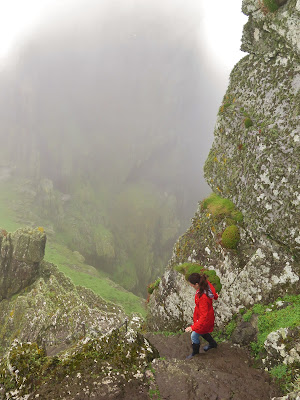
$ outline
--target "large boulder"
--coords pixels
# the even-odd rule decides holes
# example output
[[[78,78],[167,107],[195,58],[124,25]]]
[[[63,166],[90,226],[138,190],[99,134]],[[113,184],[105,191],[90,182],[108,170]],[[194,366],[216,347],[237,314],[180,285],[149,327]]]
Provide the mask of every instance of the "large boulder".
[[[0,230],[0,300],[11,297],[12,296],[31,284],[38,276],[40,263],[43,259],[45,250],[46,238],[43,228],[29,229],[31,228],[22,228],[11,234],[6,232],[5,230]]]

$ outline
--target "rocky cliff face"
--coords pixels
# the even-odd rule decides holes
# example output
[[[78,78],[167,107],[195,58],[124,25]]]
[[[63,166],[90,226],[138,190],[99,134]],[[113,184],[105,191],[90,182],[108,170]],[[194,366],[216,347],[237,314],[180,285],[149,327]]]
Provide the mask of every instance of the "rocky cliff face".
[[[300,47],[300,2],[291,0],[274,12],[269,12],[259,1],[243,1],[243,10],[250,18],[245,26],[242,41],[242,50],[251,53],[238,63],[232,71],[228,88],[219,112],[214,133],[215,139],[205,166],[205,177],[213,190],[232,200],[243,213],[245,222],[254,237],[258,238],[265,233],[274,240],[299,255],[300,249],[300,190],[299,163],[300,153],[299,107],[300,103],[299,91],[300,85],[299,67]]]
[[[219,300],[215,304],[217,326],[224,326],[234,316],[258,303],[267,304],[286,294],[299,294],[300,248],[300,176],[299,172],[300,146],[299,114],[300,100],[299,92],[300,84],[300,1],[292,0],[279,3],[255,0],[243,0],[243,12],[250,17],[243,30],[242,49],[249,53],[233,69],[227,91],[219,110],[214,132],[215,138],[204,168],[205,176],[215,195],[200,203],[191,226],[175,245],[173,256],[159,286],[150,297],[148,325],[153,330],[177,330],[191,323],[194,292],[190,289],[182,275],[174,270],[174,266],[185,262],[198,263],[217,272],[222,284]],[[299,362],[299,343],[294,342],[294,346],[282,345],[282,351],[289,355],[291,348],[294,355],[289,362]],[[228,245],[225,237],[229,230],[236,232],[236,242],[231,237],[233,245]],[[271,334],[267,347],[278,354],[277,344],[272,342]],[[243,216],[237,219],[232,211],[233,203]],[[283,343],[285,339],[277,332],[274,336]],[[257,321],[251,320],[254,327],[258,330]],[[271,3],[276,6],[273,12],[270,7]],[[228,199],[224,204],[221,199]]]
[[[2,231],[1,241],[0,322],[0,399],[23,399],[40,397],[44,399],[61,398],[74,398],[79,394],[83,398],[87,398],[91,395],[106,398],[119,398],[119,394],[131,390],[133,394],[143,388],[147,390],[145,370],[152,359],[157,356],[157,352],[142,335],[136,333],[142,321],[138,315],[128,316],[128,328],[126,332],[124,324],[126,316],[122,308],[105,301],[90,290],[83,287],[76,286],[58,270],[55,265],[43,261],[46,237],[41,227],[40,229],[20,229],[12,234]]]
[[[299,284],[299,266],[300,250],[299,246],[300,208],[299,188],[300,184],[299,166],[300,152],[299,109],[299,92],[300,84],[299,51],[299,2],[290,0],[275,13],[269,12],[259,1],[243,1],[243,11],[249,15],[249,20],[244,29],[242,48],[251,52],[235,66],[231,74],[229,87],[220,108],[215,128],[215,139],[205,165],[205,176],[213,191],[223,198],[229,198],[244,216],[237,222],[226,208],[222,210],[200,203],[190,229],[179,240],[175,246],[173,256],[159,289],[150,300],[150,309],[155,315],[164,310],[158,308],[172,292],[181,295],[188,288],[171,268],[175,265],[187,261],[199,262],[207,268],[214,268],[221,279],[223,287],[219,303],[216,307],[218,322],[225,322],[241,308],[262,301],[272,301],[277,296],[296,291]],[[230,249],[223,247],[221,237],[226,227],[234,224],[238,226],[240,238],[237,249]],[[180,315],[185,315],[185,301],[179,300]],[[169,313],[162,320],[168,321]],[[176,302],[170,301],[173,307]]]

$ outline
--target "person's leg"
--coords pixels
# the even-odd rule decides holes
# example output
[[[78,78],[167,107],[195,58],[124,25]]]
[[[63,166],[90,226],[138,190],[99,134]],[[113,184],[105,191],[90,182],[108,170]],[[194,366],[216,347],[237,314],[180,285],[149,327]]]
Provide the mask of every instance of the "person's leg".
[[[216,342],[209,333],[204,334],[200,335],[208,342],[208,345],[204,346],[203,350],[206,351],[211,350],[209,349],[215,348],[217,347],[217,343]]]
[[[198,332],[193,331],[191,334],[191,340],[193,345],[193,343],[195,344],[199,344],[200,346],[200,334],[196,333]]]
[[[188,355],[186,359],[190,359],[196,355],[197,354],[199,354],[200,344],[200,334],[197,333],[193,331],[191,334],[192,348],[193,349],[192,354]]]

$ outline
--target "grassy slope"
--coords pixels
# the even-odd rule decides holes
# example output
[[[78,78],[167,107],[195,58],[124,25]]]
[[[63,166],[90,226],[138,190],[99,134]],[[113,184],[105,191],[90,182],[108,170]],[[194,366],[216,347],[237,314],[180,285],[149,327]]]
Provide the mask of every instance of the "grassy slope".
[[[93,267],[78,261],[74,253],[65,246],[51,241],[46,247],[45,260],[57,265],[60,270],[61,271],[72,280],[75,285],[80,285],[92,289],[97,294],[104,298],[104,299],[123,306],[126,313],[137,312],[145,316],[146,311],[143,305],[143,300],[132,293],[124,290],[124,289],[113,282],[103,273]]]
[[[52,239],[48,238],[45,255],[45,260],[57,265],[60,271],[70,278],[75,285],[80,285],[92,289],[98,295],[107,300],[122,306],[127,314],[134,312],[139,313],[145,317],[146,312],[143,299],[142,299],[130,292],[126,291],[121,287],[112,282],[107,276],[94,268],[79,261],[72,251],[62,244],[55,242],[55,235]],[[0,228],[4,229],[9,232],[13,232],[19,228],[26,226],[18,218],[17,214],[13,208],[13,204],[22,200],[15,189],[14,185],[8,183],[0,182]]]

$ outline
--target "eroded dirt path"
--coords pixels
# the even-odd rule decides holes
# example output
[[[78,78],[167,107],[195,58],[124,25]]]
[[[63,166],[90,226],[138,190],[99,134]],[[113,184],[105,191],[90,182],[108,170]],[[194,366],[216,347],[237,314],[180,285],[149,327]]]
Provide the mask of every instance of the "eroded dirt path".
[[[245,350],[234,346],[228,343],[221,343],[217,349],[213,349],[205,353],[201,348],[207,343],[203,340],[201,344],[200,354],[189,361],[184,360],[191,351],[190,334],[184,334],[168,337],[156,334],[147,334],[147,339],[158,349],[161,358],[154,361],[153,366],[155,371],[156,383],[159,390],[161,400],[259,400],[269,400],[273,397],[281,395],[277,386],[270,382],[269,376],[266,372],[253,368],[251,359]]]

